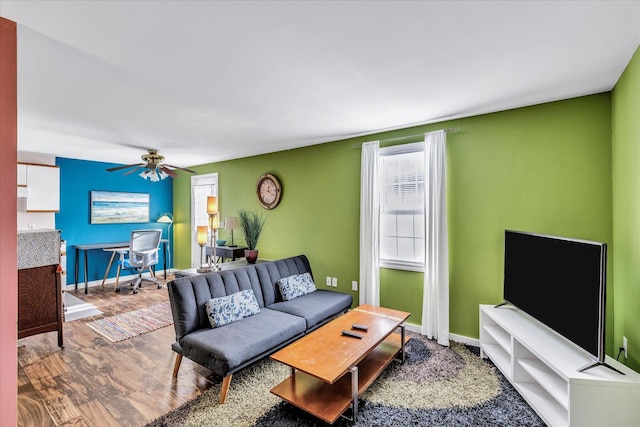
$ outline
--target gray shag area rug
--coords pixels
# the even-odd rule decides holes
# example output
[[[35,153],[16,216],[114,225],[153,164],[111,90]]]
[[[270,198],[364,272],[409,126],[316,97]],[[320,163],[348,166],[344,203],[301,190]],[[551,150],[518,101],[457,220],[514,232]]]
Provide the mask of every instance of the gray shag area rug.
[[[338,427],[403,426],[510,426],[529,427],[546,426],[490,361],[481,359],[478,348],[452,342],[450,347],[443,347],[418,335],[410,334],[405,364],[394,361],[360,398],[357,423],[341,418],[333,425]],[[153,421],[146,427],[194,427],[199,426],[272,427],[326,426],[324,422],[287,403],[270,393],[270,389],[289,375],[290,371],[287,366],[265,359],[233,375],[227,403],[218,404],[220,385],[215,386],[193,400]],[[345,415],[351,416],[350,408]]]

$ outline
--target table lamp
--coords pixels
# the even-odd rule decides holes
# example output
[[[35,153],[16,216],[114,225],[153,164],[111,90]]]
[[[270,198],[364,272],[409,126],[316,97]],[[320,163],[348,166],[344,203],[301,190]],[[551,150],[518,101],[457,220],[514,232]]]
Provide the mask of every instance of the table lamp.
[[[231,243],[228,247],[236,247],[238,246],[234,244],[233,231],[233,230],[238,228],[238,221],[237,217],[226,217],[225,220],[225,229],[230,230],[231,230]]]

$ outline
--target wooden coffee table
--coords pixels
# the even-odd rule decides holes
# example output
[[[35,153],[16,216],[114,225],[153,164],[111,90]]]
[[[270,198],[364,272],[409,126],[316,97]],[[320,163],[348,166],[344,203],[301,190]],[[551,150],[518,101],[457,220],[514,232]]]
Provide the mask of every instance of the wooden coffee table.
[[[291,375],[281,383],[271,389],[272,393],[332,425],[351,405],[353,412],[353,421],[356,422],[358,411],[358,398],[399,354],[401,360],[404,364],[404,345],[409,340],[405,335],[404,323],[411,313],[367,305],[362,305],[339,317],[273,354],[271,358],[291,367]],[[342,335],[342,330],[350,330],[363,334],[362,339]],[[361,324],[369,326],[367,332],[352,329],[352,324]],[[400,334],[394,332],[400,328]]]

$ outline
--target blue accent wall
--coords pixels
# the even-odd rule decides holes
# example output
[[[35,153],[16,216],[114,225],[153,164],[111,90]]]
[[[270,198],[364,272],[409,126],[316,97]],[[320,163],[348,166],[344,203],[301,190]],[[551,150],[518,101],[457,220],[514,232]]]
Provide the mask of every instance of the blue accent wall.
[[[117,164],[62,158],[56,158],[56,165],[60,167],[60,210],[55,216],[56,229],[61,230],[61,238],[67,242],[67,286],[75,282],[75,244],[81,244],[129,241],[131,231],[135,229],[150,228],[159,228],[163,230],[162,238],[167,239],[168,224],[157,223],[156,221],[164,213],[172,213],[173,205],[173,185],[171,177],[155,183],[139,177],[137,172],[123,177],[125,171],[107,172],[107,168],[118,166]],[[95,190],[146,193],[150,194],[150,223],[90,224],[90,192]],[[102,280],[112,252],[91,249],[88,253],[88,280]],[[79,288],[84,287],[84,258],[81,251],[78,272]],[[159,274],[165,261],[161,245],[160,258],[157,270]],[[115,259],[108,276],[112,279],[116,274]],[[170,252],[168,252],[167,268],[172,267]],[[123,275],[133,274],[133,270],[124,270]]]

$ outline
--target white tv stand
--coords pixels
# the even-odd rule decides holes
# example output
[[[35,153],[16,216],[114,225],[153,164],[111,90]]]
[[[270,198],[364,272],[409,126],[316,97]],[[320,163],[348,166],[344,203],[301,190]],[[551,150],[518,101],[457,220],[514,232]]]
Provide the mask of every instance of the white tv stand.
[[[557,333],[517,308],[508,305],[497,307],[490,305],[480,305],[480,342],[481,356],[490,358],[514,387],[545,422],[550,426],[616,426],[640,427],[640,374],[607,356],[606,363],[625,374],[620,374],[604,366],[597,366],[583,372],[577,371],[593,362],[589,354]]]

